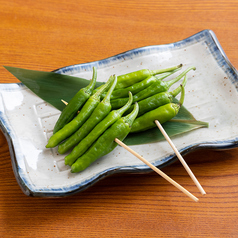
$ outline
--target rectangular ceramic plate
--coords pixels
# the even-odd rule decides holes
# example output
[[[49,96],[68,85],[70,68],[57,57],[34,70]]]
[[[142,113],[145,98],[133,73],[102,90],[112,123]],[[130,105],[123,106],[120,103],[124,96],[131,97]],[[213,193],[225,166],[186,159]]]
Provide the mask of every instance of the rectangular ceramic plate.
[[[238,85],[237,70],[231,65],[213,32],[209,30],[204,30],[184,40],[172,44],[150,46],[136,49],[99,61],[66,67],[55,71],[57,73],[70,75],[90,79],[92,74],[92,67],[97,66],[99,81],[106,81],[112,73],[118,75],[145,68],[153,69],[169,67],[183,63],[184,67],[196,66],[196,71],[190,72],[186,89],[185,107],[194,115],[197,120],[208,122],[209,128],[198,129],[173,138],[174,143],[182,154],[201,148],[226,149],[236,147],[238,139],[238,96],[237,89]],[[64,165],[64,156],[57,154],[57,149],[46,149],[45,146],[60,112],[34,94],[22,84],[0,84],[0,112],[1,128],[8,140],[13,169],[17,180],[24,193],[31,196],[48,196],[57,197],[69,195],[83,190],[108,175],[121,172],[131,172],[142,173],[151,171],[147,166],[119,146],[109,154],[101,158],[83,172],[76,174],[72,174],[69,167]],[[166,141],[130,147],[160,169],[177,159]]]

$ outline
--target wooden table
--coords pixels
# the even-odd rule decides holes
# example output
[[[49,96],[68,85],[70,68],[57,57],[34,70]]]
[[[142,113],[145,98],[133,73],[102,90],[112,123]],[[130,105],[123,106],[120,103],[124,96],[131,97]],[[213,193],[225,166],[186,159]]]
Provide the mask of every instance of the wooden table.
[[[73,196],[57,199],[32,198],[23,194],[15,179],[11,165],[8,145],[4,135],[0,132],[0,237],[238,237],[237,215],[238,211],[238,149],[222,151],[213,151],[207,150],[194,152],[184,157],[208,195],[201,195],[179,162],[173,164],[162,170],[200,199],[197,204],[154,172],[144,175],[133,175],[123,174],[111,176],[101,181],[92,187]],[[65,66],[103,59],[134,48],[150,45],[166,44],[184,39],[204,29],[210,29],[214,31],[232,64],[238,69],[238,5],[236,1],[217,1],[213,0],[187,1],[154,1],[143,1],[123,0],[119,1],[69,0],[64,2],[57,0],[31,1],[11,0],[6,1],[0,0],[0,64],[37,70],[50,71]],[[19,82],[2,67],[0,67],[0,83]]]

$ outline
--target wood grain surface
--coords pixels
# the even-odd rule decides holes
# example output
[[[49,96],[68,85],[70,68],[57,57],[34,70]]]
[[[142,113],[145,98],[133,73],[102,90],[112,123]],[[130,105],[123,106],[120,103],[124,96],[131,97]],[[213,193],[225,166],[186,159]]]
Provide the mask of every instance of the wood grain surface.
[[[0,237],[238,237],[238,225],[237,221],[238,205],[238,149],[219,151],[206,150],[193,152],[184,157],[188,164],[207,193],[202,196],[181,165],[178,161],[162,170],[200,199],[197,204],[154,172],[142,175],[133,175],[123,174],[111,176],[99,182],[89,189],[70,197],[56,199],[32,198],[23,194],[15,179],[12,169],[8,145],[4,135],[0,134]],[[210,29],[214,31],[232,64],[238,69],[238,4],[236,0],[164,1],[159,0],[149,1],[122,0],[118,1],[74,0],[61,1],[57,0],[32,1],[28,0],[0,0],[0,83],[13,82],[19,82],[1,66],[5,65],[40,70],[50,71],[64,66],[103,59],[128,50],[144,46],[172,43],[186,38],[204,29]]]

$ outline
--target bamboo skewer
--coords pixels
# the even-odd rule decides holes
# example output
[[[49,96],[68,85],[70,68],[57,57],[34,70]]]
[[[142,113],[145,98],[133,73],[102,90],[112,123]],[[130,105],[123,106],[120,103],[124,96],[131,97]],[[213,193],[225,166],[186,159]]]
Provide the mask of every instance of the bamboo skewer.
[[[68,102],[62,99],[60,100],[66,105],[68,105]],[[81,111],[76,112],[79,113]]]
[[[61,101],[66,105],[69,103],[64,100],[62,98]]]
[[[157,125],[161,132],[164,136],[165,138],[172,148],[180,161],[196,185],[200,191],[202,195],[205,195],[206,193],[198,181],[189,167],[177,149],[171,140],[168,135],[165,131],[162,126],[159,122],[158,120],[155,120],[156,125]]]
[[[141,160],[141,161],[147,165],[153,170],[165,179],[172,184],[177,188],[188,196],[196,202],[198,202],[199,199],[192,194],[176,182],[164,173],[141,156],[126,145],[121,141],[119,139],[115,138],[115,142],[117,143],[132,154],[134,155]]]

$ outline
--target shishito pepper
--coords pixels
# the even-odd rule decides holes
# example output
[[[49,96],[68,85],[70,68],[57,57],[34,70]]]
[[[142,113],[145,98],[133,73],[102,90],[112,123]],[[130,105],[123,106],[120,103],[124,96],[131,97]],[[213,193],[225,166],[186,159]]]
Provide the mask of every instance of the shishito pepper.
[[[178,104],[174,103],[168,103],[155,109],[148,112],[139,117],[136,118],[132,126],[130,133],[134,133],[143,131],[156,127],[155,120],[158,120],[161,124],[165,122],[170,120],[177,115],[182,104],[183,104],[185,95],[185,91],[183,85],[181,85],[181,95],[180,100]]]
[[[144,69],[136,71],[122,75],[119,75],[117,78],[117,84],[115,88],[115,90],[123,88],[131,87],[130,86],[142,81],[143,80],[151,76],[152,76],[168,72],[171,72],[178,69],[182,67],[182,64],[175,66],[169,68],[163,69],[154,70]],[[100,86],[93,91],[95,92],[100,89],[103,85]]]
[[[157,80],[148,87],[142,90],[133,96],[133,102],[138,102],[146,98],[158,93],[168,91],[171,86],[175,83],[177,82],[183,77],[191,70],[195,70],[197,68],[193,67],[190,67],[187,69],[175,78],[171,80],[167,81],[165,81]],[[119,108],[125,104],[127,102],[128,98],[117,98],[119,99],[111,100],[111,102],[112,108],[115,109]]]
[[[154,76],[150,76],[141,81],[134,84],[128,87],[114,90],[111,96],[111,100],[113,100],[119,98],[124,98],[128,97],[128,93],[130,92],[134,95],[138,93],[142,90],[148,87],[153,83],[158,80],[162,80],[180,70],[182,68],[179,68],[172,71],[167,72]],[[107,94],[103,92],[102,97],[103,97]]]
[[[182,67],[182,64],[180,64],[180,65],[164,69],[153,70],[145,69],[140,70],[136,71],[123,75],[118,76],[118,81],[116,86],[115,89],[124,88],[125,88],[143,80],[144,79],[148,77],[166,72],[172,71],[181,67]]]
[[[172,102],[175,97],[181,92],[181,85],[174,89],[173,91],[169,92],[168,91],[159,93],[144,99],[138,102],[139,108],[138,117],[144,114],[145,113],[155,109],[161,106]],[[182,84],[184,88],[187,82],[187,75],[185,75]],[[128,113],[132,111],[133,109],[133,104],[128,111],[125,113]]]
[[[59,145],[58,150],[59,153],[64,153],[69,149],[74,146],[78,144],[94,127],[110,113],[111,109],[110,99],[111,93],[112,93],[117,82],[117,78],[116,76],[111,86],[103,100],[99,103],[88,119],[87,119],[83,125],[61,144]]]
[[[93,74],[92,79],[90,83],[87,87],[80,89],[69,102],[68,104],[63,110],[54,127],[53,132],[54,133],[55,133],[64,127],[67,123],[73,119],[77,112],[81,108],[91,95],[94,89],[96,83],[97,75],[97,71],[95,67],[93,67]]]
[[[70,136],[81,127],[84,123],[90,116],[94,110],[100,102],[100,97],[103,92],[108,89],[108,87],[112,84],[116,77],[112,76],[111,76],[107,82],[95,93],[88,99],[76,117],[67,124],[61,129],[51,136],[46,147],[47,148],[52,148],[56,146],[61,142]]]
[[[129,99],[127,103],[121,108],[120,109],[111,111],[101,122],[97,124],[89,134],[81,141],[74,148],[65,158],[65,164],[70,166],[74,163],[77,158],[84,154],[87,150],[98,138],[107,129],[120,118],[121,118],[124,113],[126,112],[132,103],[132,95],[133,94],[129,93]],[[64,153],[70,149],[74,145],[68,143],[64,143],[60,145],[59,146],[58,151]],[[134,105],[133,108],[134,110]]]
[[[117,145],[116,141],[115,143],[115,138],[117,138],[122,141],[123,141],[125,137],[129,134],[132,125],[137,115],[139,108],[137,103],[136,103],[132,112],[126,116],[121,118],[118,120],[101,135],[96,141],[82,156],[77,159],[75,163],[72,164],[71,168],[71,172],[74,173],[79,172],[84,170],[88,167],[95,161],[99,158],[111,152]]]

